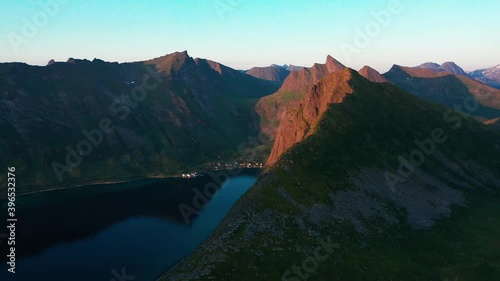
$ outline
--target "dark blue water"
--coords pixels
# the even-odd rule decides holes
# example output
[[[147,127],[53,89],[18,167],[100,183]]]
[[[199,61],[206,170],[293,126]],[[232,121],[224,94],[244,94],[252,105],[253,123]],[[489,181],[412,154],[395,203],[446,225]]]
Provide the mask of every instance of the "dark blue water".
[[[248,189],[256,180],[257,169],[230,178],[206,176],[190,179],[139,180],[122,184],[89,186],[35,194],[18,197],[17,204],[18,221],[16,228],[16,274],[8,273],[6,263],[6,242],[0,244],[1,255],[0,280],[47,280],[56,281],[123,280],[146,281],[154,280],[179,260],[194,251],[198,245],[208,238],[233,205]],[[202,207],[199,213],[188,216],[181,213],[179,206],[199,210],[193,202],[197,190],[203,194],[206,185],[218,186],[218,193],[210,200],[198,199]],[[113,273],[122,274],[122,269],[130,279],[118,279]],[[6,210],[3,202],[2,213]],[[2,224],[6,221],[2,218]]]

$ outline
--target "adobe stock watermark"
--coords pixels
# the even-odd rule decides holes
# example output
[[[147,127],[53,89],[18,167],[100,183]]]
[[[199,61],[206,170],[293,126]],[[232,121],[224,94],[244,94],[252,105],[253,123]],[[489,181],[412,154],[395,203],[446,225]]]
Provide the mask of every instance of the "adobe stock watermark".
[[[111,273],[114,277],[109,280],[111,281],[131,281],[135,279],[136,277],[137,276],[127,275],[125,266],[121,269],[121,273],[120,273],[114,269],[110,271],[112,272]]]
[[[91,155],[95,148],[102,144],[105,135],[113,133],[115,129],[113,121],[107,117],[100,120],[98,124],[98,128],[88,131],[82,130],[83,139],[74,146],[65,146],[66,154],[63,164],[57,161],[53,161],[51,165],[52,169],[61,184],[64,180],[63,175],[66,173],[70,173],[82,163],[85,157]],[[114,100],[110,107],[110,111],[122,121],[128,118],[133,109],[137,108],[140,102],[142,102],[148,97],[148,92],[156,89],[163,80],[156,71],[149,66],[145,67],[147,73],[143,78],[142,84],[134,87],[131,91],[130,95],[124,95]]]
[[[51,18],[53,18],[59,14],[62,5],[66,5],[70,0],[43,0],[38,2],[40,9],[31,16],[31,18],[23,17],[22,20],[22,25],[20,33],[11,32],[7,34],[8,39],[14,51],[17,53],[19,52],[21,45],[24,45],[37,36],[41,28],[43,28],[47,26]]]
[[[320,263],[326,261],[333,254],[335,250],[340,248],[340,245],[332,242],[329,236],[326,242],[323,238],[318,238],[319,246],[314,250],[313,254],[305,258],[300,265],[293,265],[291,269],[286,270],[283,274],[281,280],[284,281],[294,281],[307,280],[311,277],[309,276],[314,274],[318,268]]]
[[[351,62],[351,58],[354,54],[358,54],[371,43],[373,39],[379,35],[382,31],[382,29],[390,25],[394,16],[400,14],[403,10],[403,8],[400,1],[396,0],[392,0],[388,2],[386,9],[378,11],[371,11],[372,20],[366,23],[363,28],[357,27],[354,30],[355,34],[352,43],[342,42],[340,47],[345,59],[348,63]]]
[[[224,21],[226,13],[234,11],[236,7],[240,6],[243,1],[244,0],[214,0],[213,5],[214,8],[218,16],[221,21]]]
[[[428,158],[432,156],[437,150],[438,145],[444,144],[449,138],[447,132],[441,128],[435,128],[431,133],[431,137],[423,140],[416,140],[415,144],[417,148],[410,152],[408,159],[402,156],[403,155],[398,156],[399,164],[396,174],[388,171],[383,174],[391,191],[395,192],[395,187],[398,183],[402,183],[412,175],[418,167],[422,166]],[[462,104],[454,104],[453,109],[449,109],[443,113],[443,119],[445,123],[450,124],[452,130],[457,130],[462,127],[464,120],[470,118],[475,111],[479,109],[480,104],[474,97],[470,96],[465,98]]]

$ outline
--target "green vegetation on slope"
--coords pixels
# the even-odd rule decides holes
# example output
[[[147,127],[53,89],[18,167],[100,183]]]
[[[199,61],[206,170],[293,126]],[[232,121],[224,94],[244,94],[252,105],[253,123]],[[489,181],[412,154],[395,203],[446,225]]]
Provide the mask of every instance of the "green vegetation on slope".
[[[335,250],[310,273],[302,270],[312,280],[483,280],[491,280],[500,275],[499,237],[500,217],[498,181],[485,179],[486,170],[472,169],[473,163],[491,171],[496,179],[500,178],[498,153],[500,148],[498,134],[487,130],[482,124],[471,119],[455,118],[459,115],[440,106],[427,103],[389,84],[373,84],[353,73],[351,84],[355,92],[339,104],[332,104],[322,116],[313,134],[287,151],[259,180],[235,206],[218,229],[195,253],[172,269],[162,280],[303,280],[299,275],[285,272],[303,263],[319,244],[318,238],[335,242],[340,247]],[[398,186],[396,192],[390,192],[385,181],[379,182],[378,172],[371,176],[370,171],[391,171],[397,174],[398,156],[408,157],[417,147],[414,141],[428,139],[436,128],[441,128],[448,138],[419,168],[426,176],[415,173]],[[432,227],[415,228],[409,221],[416,211],[401,203],[416,202],[418,219],[434,221]],[[463,197],[461,205],[452,205],[451,217],[438,212],[447,206],[430,206],[435,202],[453,202],[456,193]],[[444,163],[441,158],[447,159],[452,165]],[[440,216],[427,213],[430,209]],[[356,179],[368,179],[360,184]],[[452,175],[456,182],[445,176]]]
[[[185,53],[176,53],[147,62],[127,63],[123,64],[81,60],[38,67],[21,64],[0,64],[0,164],[4,167],[15,167],[19,178],[18,193],[42,189],[80,184],[96,181],[110,181],[123,180],[145,176],[170,176],[193,170],[218,159],[232,159],[240,157],[238,147],[250,137],[258,135],[258,119],[254,108],[259,98],[277,91],[277,86],[270,82],[258,79],[212,62],[191,58]],[[102,120],[113,130],[108,133],[102,132]],[[80,143],[91,141],[91,153],[79,153],[90,150]],[[62,178],[61,182],[53,168],[55,161]],[[6,185],[5,173],[0,175],[0,185]],[[94,132],[94,142],[83,131]],[[76,156],[73,150],[83,157]]]

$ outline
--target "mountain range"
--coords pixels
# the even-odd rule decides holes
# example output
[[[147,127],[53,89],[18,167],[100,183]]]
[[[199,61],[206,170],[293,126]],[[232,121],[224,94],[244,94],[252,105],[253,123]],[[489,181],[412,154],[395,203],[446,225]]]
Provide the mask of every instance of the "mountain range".
[[[26,192],[87,182],[123,180],[144,176],[170,176],[185,171],[195,170],[214,162],[242,158],[248,151],[257,160],[270,163],[276,160],[279,149],[271,150],[273,143],[285,150],[291,146],[278,135],[281,117],[301,109],[306,95],[314,85],[330,74],[345,69],[344,65],[329,55],[324,64],[318,63],[309,68],[290,65],[255,68],[242,72],[210,60],[192,58],[184,51],[141,62],[117,64],[96,59],[92,61],[69,58],[66,62],[50,61],[46,67],[31,66],[21,63],[0,63],[0,107],[3,113],[0,117],[0,141],[3,147],[0,162],[5,165],[16,165],[26,176],[22,190]],[[436,64],[429,63],[416,67],[395,66],[383,75],[367,65],[358,72],[372,82],[391,83],[423,99],[450,107],[462,103],[467,98],[478,102],[477,108],[468,113],[491,125],[499,117],[500,91],[465,76],[454,63]],[[237,150],[250,136],[257,136],[260,132],[267,138],[258,144],[257,154],[251,148],[245,153]],[[101,122],[113,129],[111,133],[99,132]],[[91,149],[89,155],[82,156],[79,150]],[[144,81],[155,86],[147,89]],[[311,126],[305,119],[301,126]],[[294,136],[300,139],[303,132]],[[0,176],[0,183],[6,179]]]
[[[390,81],[400,87],[426,100],[442,104],[449,107],[460,106],[461,110],[473,115],[489,119],[498,117],[500,113],[500,90],[484,84],[466,76],[427,68],[415,67],[407,67],[394,65],[384,76]],[[466,100],[468,104],[466,109],[463,104]]]
[[[477,80],[496,88],[500,88],[500,65],[498,65],[493,67],[485,69],[477,70],[470,73],[469,72],[469,76]]]
[[[431,70],[447,72],[468,77],[472,78],[490,86],[496,88],[500,88],[500,65],[495,66],[490,68],[477,70],[471,72],[467,72],[463,70],[460,66],[453,62],[446,62],[441,65],[437,64],[438,63],[427,62],[416,67],[419,68],[431,69]]]
[[[500,220],[499,194],[500,190],[500,132],[498,128],[500,113],[500,90],[486,84],[485,77],[494,81],[496,68],[469,75],[454,63],[426,63],[417,67],[394,66],[384,75],[367,65],[357,72],[328,55],[325,63],[304,67],[275,65],[239,71],[210,60],[190,57],[187,52],[177,52],[145,61],[122,64],[69,58],[66,62],[50,61],[47,66],[40,67],[19,63],[0,63],[0,164],[15,167],[23,182],[17,189],[19,194],[92,182],[112,182],[140,177],[177,176],[181,173],[202,170],[215,163],[254,160],[266,163],[259,180],[236,204],[209,239],[165,274],[159,280],[291,280],[447,280],[491,280],[492,276],[500,276],[499,246]],[[5,174],[0,176],[0,185],[7,186]]]
[[[278,87],[274,83],[256,78],[209,60],[192,58],[184,51],[142,62],[117,64],[98,60],[94,61],[70,59],[66,62],[52,62],[44,67],[31,66],[20,63],[0,63],[0,140],[1,146],[0,163],[5,166],[14,166],[23,175],[23,185],[19,186],[18,192],[24,192],[96,181],[108,181],[123,180],[143,176],[163,176],[176,175],[214,161],[242,157],[244,151],[238,151],[239,146],[251,136],[258,135],[258,117],[253,108],[259,99],[276,91]],[[2,174],[0,182],[4,183],[6,179]]]

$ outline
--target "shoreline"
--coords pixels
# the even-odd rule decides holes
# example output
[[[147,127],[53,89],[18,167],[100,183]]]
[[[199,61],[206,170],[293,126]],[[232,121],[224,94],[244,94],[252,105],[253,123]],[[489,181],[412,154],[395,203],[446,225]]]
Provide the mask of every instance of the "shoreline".
[[[131,179],[123,180],[110,180],[108,181],[100,180],[77,184],[73,185],[58,187],[49,188],[38,190],[26,192],[24,193],[16,194],[16,197],[19,197],[33,194],[54,191],[63,190],[72,188],[85,186],[104,185],[109,185],[123,183],[131,182],[136,180],[147,179],[157,179],[178,178],[182,178],[178,176],[142,176],[144,177],[139,177]],[[6,196],[4,197],[0,197],[0,199],[7,198]]]
[[[94,181],[72,185],[42,189],[18,194],[16,194],[16,197],[26,196],[38,193],[48,192],[62,190],[79,187],[85,186],[104,185],[108,185],[131,182],[136,180],[155,179],[184,179],[179,175],[164,176],[158,175],[148,175],[140,177],[124,180],[108,180],[110,181],[100,180]],[[238,168],[244,170],[256,169],[263,170],[260,168],[242,168]],[[0,199],[8,198],[6,196],[2,196]],[[202,175],[206,173],[205,171]],[[216,171],[211,171],[214,172]]]

